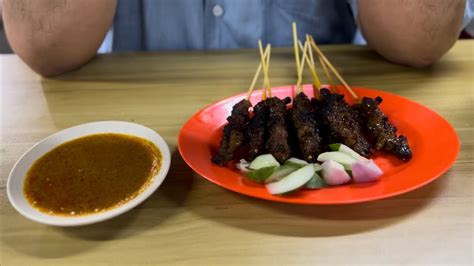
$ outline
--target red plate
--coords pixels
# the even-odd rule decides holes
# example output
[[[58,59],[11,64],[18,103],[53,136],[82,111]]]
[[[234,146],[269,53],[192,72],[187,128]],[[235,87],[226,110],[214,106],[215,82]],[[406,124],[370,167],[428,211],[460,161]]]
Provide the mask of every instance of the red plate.
[[[180,131],[178,143],[180,153],[188,165],[199,174],[210,181],[225,188],[245,195],[274,201],[303,204],[344,204],[376,200],[401,194],[415,189],[427,184],[440,176],[450,168],[455,161],[459,150],[459,140],[452,126],[444,119],[436,113],[417,103],[402,97],[381,91],[364,88],[353,88],[360,97],[365,96],[372,97],[381,96],[384,100],[380,107],[389,117],[389,121],[398,128],[398,133],[407,136],[413,153],[412,159],[405,163],[393,156],[385,153],[378,153],[373,156],[374,161],[383,169],[384,174],[378,182],[362,184],[351,184],[315,190],[303,190],[288,196],[274,196],[269,194],[263,185],[255,183],[245,178],[234,167],[220,167],[213,164],[210,159],[217,149],[222,135],[222,129],[234,104],[243,99],[244,94],[231,97],[213,104],[201,110],[191,117]],[[294,91],[292,86],[273,88],[273,95],[281,98],[293,95]],[[261,99],[261,91],[254,92],[251,101],[253,105]],[[304,86],[305,93],[309,96],[313,95],[311,86]]]

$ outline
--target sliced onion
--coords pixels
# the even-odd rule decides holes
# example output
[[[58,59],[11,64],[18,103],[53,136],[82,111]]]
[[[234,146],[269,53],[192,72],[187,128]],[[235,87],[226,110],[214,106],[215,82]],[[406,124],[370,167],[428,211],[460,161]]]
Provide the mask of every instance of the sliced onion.
[[[245,159],[241,159],[239,163],[236,164],[236,168],[240,170],[242,173],[246,173],[251,170],[247,167],[249,167],[249,161],[248,163]]]
[[[383,171],[377,166],[373,160],[369,160],[365,162],[361,161],[356,162],[352,166],[352,174],[354,181],[354,182],[358,183],[371,182],[378,180],[383,173]]]
[[[323,177],[325,182],[329,185],[339,185],[344,184],[350,181],[351,179],[349,175],[345,170],[343,165],[338,163],[338,162],[331,160],[327,160],[322,164],[323,170]]]

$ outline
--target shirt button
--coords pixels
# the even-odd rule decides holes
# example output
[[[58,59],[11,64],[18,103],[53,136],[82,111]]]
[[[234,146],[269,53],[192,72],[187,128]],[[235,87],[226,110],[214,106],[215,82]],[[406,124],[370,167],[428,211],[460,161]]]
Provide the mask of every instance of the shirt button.
[[[224,12],[223,7],[220,5],[218,4],[214,6],[212,10],[214,16],[217,17],[222,16]]]

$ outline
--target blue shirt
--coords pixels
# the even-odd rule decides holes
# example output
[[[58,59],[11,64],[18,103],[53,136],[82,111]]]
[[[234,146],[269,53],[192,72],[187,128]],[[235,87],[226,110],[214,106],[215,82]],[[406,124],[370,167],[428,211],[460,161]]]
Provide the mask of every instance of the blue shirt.
[[[356,31],[356,26],[347,0],[175,0],[119,0],[113,27],[112,51],[137,50],[169,50],[243,48],[256,47],[259,38],[265,43],[270,42],[274,46],[289,46],[292,42],[291,22],[295,21],[298,26],[298,33],[301,39],[307,33],[313,35],[319,43],[345,43],[352,42]]]
[[[357,13],[357,0],[119,0],[113,26],[98,52],[123,51],[135,51],[209,49],[234,48],[255,48],[259,38],[265,43],[270,43],[274,46],[292,46],[291,22],[295,21],[298,26],[298,32],[300,39],[304,39],[304,34],[311,34],[320,44],[333,43],[365,43],[357,28],[353,14]],[[467,0],[466,6],[465,25],[471,20],[474,0]]]

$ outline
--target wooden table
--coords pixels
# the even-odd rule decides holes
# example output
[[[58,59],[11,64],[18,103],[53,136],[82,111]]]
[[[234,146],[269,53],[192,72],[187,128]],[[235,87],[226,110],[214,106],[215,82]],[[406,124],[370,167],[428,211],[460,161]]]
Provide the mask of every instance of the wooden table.
[[[177,151],[177,134],[184,122],[195,112],[209,103],[245,91],[258,64],[257,50],[178,53],[136,53],[99,56],[80,70],[54,79],[42,79],[31,71],[14,55],[2,55],[2,76],[1,221],[1,265],[126,264],[194,264],[213,265],[236,264],[246,265],[285,264],[416,264],[473,265],[473,171],[474,133],[473,82],[474,68],[473,57],[474,41],[461,41],[433,68],[419,70],[390,64],[365,48],[352,46],[328,46],[323,49],[350,84],[376,88],[396,93],[421,103],[438,112],[454,126],[462,142],[460,155],[454,167],[438,180],[416,191],[393,198],[369,203],[341,206],[302,206],[274,203],[239,195],[212,184],[196,174],[184,163]],[[135,209],[117,218],[99,224],[75,228],[58,228],[41,225],[25,219],[10,206],[5,189],[8,173],[17,159],[34,143],[59,130],[82,123],[109,119],[132,121],[148,126],[162,134],[170,146],[173,154],[171,169],[164,183],[152,197]],[[272,55],[271,82],[273,86],[295,83],[294,59],[291,49],[276,49]]]

